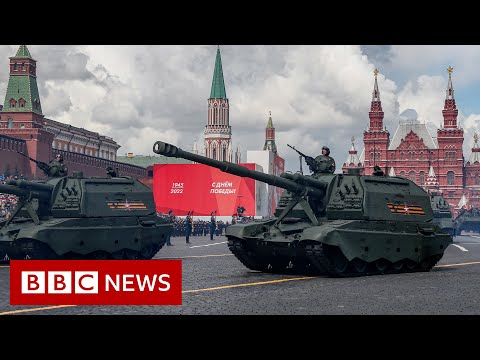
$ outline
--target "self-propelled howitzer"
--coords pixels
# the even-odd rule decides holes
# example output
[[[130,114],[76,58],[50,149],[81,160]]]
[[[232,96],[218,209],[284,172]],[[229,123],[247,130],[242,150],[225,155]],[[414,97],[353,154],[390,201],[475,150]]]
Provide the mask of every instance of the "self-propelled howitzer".
[[[455,227],[455,235],[461,235],[462,231],[466,231],[471,232],[480,233],[480,208],[476,207],[470,207],[469,209],[463,208],[458,212],[457,216],[454,221]]]
[[[320,161],[317,172],[311,175],[285,173],[277,176],[250,170],[240,165],[208,158],[187,152],[172,145],[159,141],[154,144],[153,151],[164,156],[183,158],[214,167],[231,174],[255,179],[285,189],[275,211],[275,218],[233,225],[226,228],[229,249],[249,269],[272,273],[325,274],[332,276],[357,276],[374,274],[395,273],[431,270],[442,257],[447,246],[452,243],[452,237],[432,223],[433,215],[429,194],[410,180],[396,177],[380,176],[363,176],[353,172],[345,174],[332,174]]]
[[[129,177],[85,177],[79,172],[69,176],[53,178],[42,181],[10,180],[6,185],[0,185],[0,193],[12,194],[18,197],[18,203],[8,219],[0,221],[0,262],[7,262],[11,259],[151,259],[163,246],[172,230],[172,224],[157,215],[151,189],[137,180]]]
[[[453,217],[448,201],[440,194],[436,192],[430,192],[431,199],[431,203],[434,215],[433,223],[437,225],[444,231],[448,233],[453,236],[457,235],[456,234],[455,223]]]

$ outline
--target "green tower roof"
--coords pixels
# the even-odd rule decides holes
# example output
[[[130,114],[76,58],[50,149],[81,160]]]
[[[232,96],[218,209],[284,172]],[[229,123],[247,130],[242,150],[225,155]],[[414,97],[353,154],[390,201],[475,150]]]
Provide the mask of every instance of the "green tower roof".
[[[34,112],[42,115],[40,100],[36,78],[28,75],[18,75],[14,76],[10,76],[6,93],[3,111],[6,112]],[[10,107],[10,100],[12,99],[16,101],[16,107]],[[24,107],[20,107],[19,100],[21,99],[25,100]],[[37,106],[33,106],[35,99],[36,101]]]
[[[267,126],[267,128],[273,128],[273,123],[271,115],[271,112],[270,112],[268,121]]]
[[[225,88],[221,58],[220,52],[220,48],[218,45],[217,51],[214,72],[212,82],[211,92],[210,97],[211,99],[215,98],[216,99],[227,99]]]
[[[33,59],[26,45],[20,45],[20,46],[14,58],[24,58]]]
[[[26,72],[19,71],[14,74],[10,74],[3,108],[3,112],[33,112],[42,115],[40,99],[36,77]],[[16,54],[15,59],[28,59],[33,60],[30,53],[25,45],[21,45]],[[11,99],[15,100],[15,106],[11,108]],[[20,100],[25,100],[22,107]],[[18,66],[22,66],[22,64],[18,64]]]

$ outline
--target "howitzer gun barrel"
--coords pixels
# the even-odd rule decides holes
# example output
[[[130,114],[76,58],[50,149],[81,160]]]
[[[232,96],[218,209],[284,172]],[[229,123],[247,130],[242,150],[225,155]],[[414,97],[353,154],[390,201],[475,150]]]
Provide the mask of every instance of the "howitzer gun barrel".
[[[280,176],[287,179],[294,181],[297,183],[303,184],[311,186],[322,189],[325,189],[328,185],[326,182],[307,176],[300,174],[281,173]]]
[[[36,190],[44,192],[52,192],[54,188],[54,186],[50,184],[32,182],[24,180],[10,180],[6,183],[9,185],[16,186],[23,189],[34,190]]]
[[[182,158],[217,168],[224,172],[243,177],[251,178],[271,185],[286,189],[297,194],[303,194],[313,196],[321,199],[325,194],[324,188],[321,188],[321,185],[315,187],[315,188],[308,185],[301,184],[289,179],[252,170],[240,165],[225,161],[220,161],[185,151],[175,146],[161,141],[156,141],[153,147],[154,153],[170,157]]]
[[[30,193],[28,192],[30,191],[23,189],[10,185],[8,185],[0,184],[0,193],[6,194],[10,194],[22,197],[26,196]]]
[[[29,182],[24,180],[10,180],[7,185],[0,185],[0,193],[6,193],[15,195],[21,197],[26,197],[32,195],[30,197],[45,200],[50,200],[53,189],[53,185]]]
[[[11,185],[6,185],[0,184],[0,193],[9,194],[15,195],[21,197],[28,197],[30,194],[32,198],[35,198],[45,200],[50,200],[51,196],[51,192],[39,191],[39,190],[19,188],[19,187]]]

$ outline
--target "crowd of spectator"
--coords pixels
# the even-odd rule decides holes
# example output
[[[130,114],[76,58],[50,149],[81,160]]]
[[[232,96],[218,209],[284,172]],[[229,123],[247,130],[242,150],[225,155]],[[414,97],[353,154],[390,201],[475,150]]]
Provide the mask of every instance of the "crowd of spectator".
[[[18,197],[14,195],[10,194],[6,194],[0,193],[0,220],[7,218],[7,220],[10,216],[18,201]],[[12,176],[6,177],[2,175],[0,175],[0,184],[6,184],[8,180],[13,179],[18,179],[18,176]],[[23,175],[22,178],[23,180]]]

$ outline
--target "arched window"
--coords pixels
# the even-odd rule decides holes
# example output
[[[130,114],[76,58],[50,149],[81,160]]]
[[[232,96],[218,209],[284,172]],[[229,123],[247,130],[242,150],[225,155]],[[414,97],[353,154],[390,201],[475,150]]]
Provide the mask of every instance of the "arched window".
[[[10,99],[9,104],[10,102],[10,107],[16,107],[16,103],[15,99],[11,98],[13,99]]]
[[[11,118],[7,120],[7,128],[12,129],[14,127],[13,118],[12,120]]]
[[[221,160],[226,161],[228,161],[227,156],[227,154],[226,147],[223,147],[223,159]]]
[[[212,157],[215,161],[216,159],[216,148],[214,148],[212,152]]]
[[[413,170],[409,172],[409,179],[414,182],[415,182],[416,178],[416,175],[414,171]]]
[[[391,155],[391,160],[394,161],[395,159],[395,153],[392,152]]]
[[[18,66],[17,63],[14,63],[13,70],[16,71],[18,70]]]
[[[22,71],[25,72],[26,70],[26,64],[24,63],[22,63]]]
[[[447,174],[447,185],[454,185],[454,172],[452,171],[448,171]]]
[[[405,178],[405,171],[401,171],[399,175],[401,177]]]
[[[400,156],[400,160],[404,160],[404,152],[401,152]]]
[[[419,184],[420,186],[424,186],[425,184],[425,174],[422,170],[419,174]],[[424,153],[421,153],[421,157],[423,154]]]

